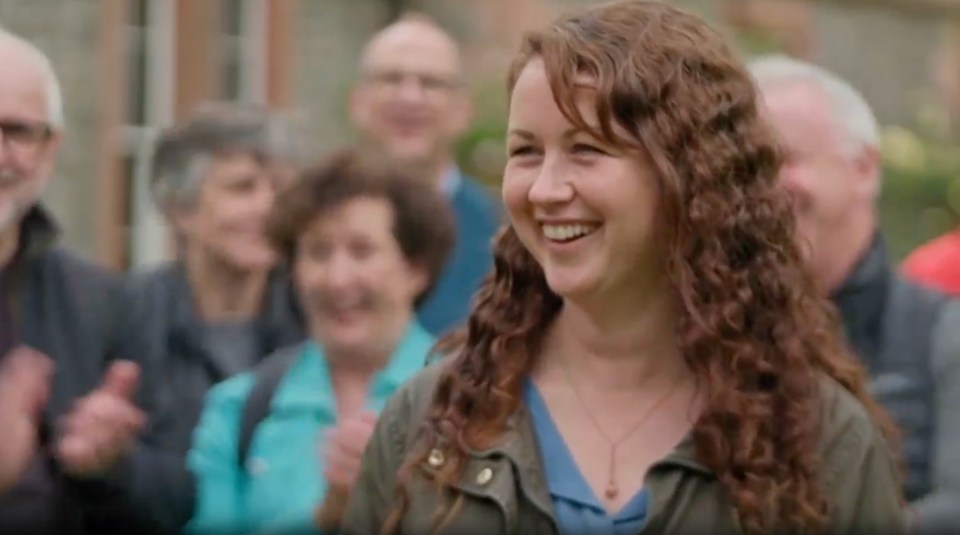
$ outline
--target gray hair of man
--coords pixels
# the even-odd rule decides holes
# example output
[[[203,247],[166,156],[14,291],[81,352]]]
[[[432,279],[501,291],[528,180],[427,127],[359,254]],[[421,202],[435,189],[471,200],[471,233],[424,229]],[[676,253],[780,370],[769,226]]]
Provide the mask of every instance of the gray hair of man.
[[[44,87],[47,111],[47,120],[53,130],[62,130],[65,125],[65,114],[61,86],[49,59],[37,46],[4,28],[0,24],[0,47],[10,47],[22,55],[28,61],[34,64],[39,71],[44,81]]]
[[[821,90],[828,100],[835,122],[844,135],[845,149],[851,154],[856,154],[866,147],[879,151],[881,142],[881,133],[879,124],[871,108],[861,93],[850,84],[825,68],[780,54],[772,54],[758,57],[748,63],[748,68],[761,90],[771,85],[786,82],[809,83]]]
[[[248,154],[265,163],[280,162],[295,166],[302,165],[303,149],[292,118],[272,111],[263,104],[212,102],[201,104],[187,121],[159,133],[152,160],[152,191],[154,200],[164,212],[172,208],[189,208],[195,203],[201,184],[217,158],[231,154]]]

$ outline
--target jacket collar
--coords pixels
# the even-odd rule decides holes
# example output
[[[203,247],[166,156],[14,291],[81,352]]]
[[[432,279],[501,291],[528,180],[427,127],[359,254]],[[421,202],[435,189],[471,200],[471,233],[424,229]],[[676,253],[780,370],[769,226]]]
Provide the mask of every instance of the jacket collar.
[[[55,246],[60,234],[59,228],[51,215],[41,206],[37,204],[30,209],[20,221],[19,235],[17,248],[12,259],[8,265],[4,266],[0,265],[0,274],[9,277],[8,288],[11,297],[13,319],[19,330],[36,327],[24,325],[24,314],[25,286],[32,272],[37,273],[30,265],[39,260]]]
[[[869,365],[874,359],[878,358],[883,328],[882,324],[888,296],[888,290],[893,274],[888,259],[885,243],[879,233],[875,236],[870,248],[865,251],[851,273],[840,287],[831,295],[831,299],[839,310],[847,338],[857,355]]]
[[[58,241],[60,234],[60,229],[54,219],[45,208],[38,204],[28,210],[20,223],[20,232],[18,248],[14,260],[15,264],[35,259],[50,250]]]
[[[522,463],[526,466],[537,466],[540,462],[536,435],[529,409],[523,403],[507,421],[507,429],[493,445],[486,449],[472,452],[471,457],[486,458],[501,455]],[[691,430],[684,437],[671,452],[653,466],[666,465],[676,465],[707,474],[712,473],[709,469],[697,460],[695,441]]]
[[[254,320],[254,327],[258,332],[261,345],[261,353],[265,355],[282,346],[293,344],[302,340],[304,335],[301,311],[293,293],[292,286],[283,268],[277,268],[270,273],[260,313]],[[200,354],[206,363],[216,368],[212,372],[215,376],[220,375],[219,368],[205,349],[200,330],[202,323],[196,311],[193,290],[187,277],[185,266],[180,262],[175,262],[168,271],[170,294],[172,296],[171,345],[180,347],[180,351],[191,355]]]
[[[491,496],[497,492],[496,476],[493,483],[484,486],[473,479],[480,471],[482,466],[497,458],[508,460],[517,479],[519,488],[526,498],[544,514],[552,518],[553,506],[538,446],[538,441],[531,416],[527,407],[522,404],[507,421],[506,430],[495,443],[486,449],[471,452],[463,478],[459,485],[460,490],[468,493]],[[692,432],[689,432],[669,455],[650,466],[650,471],[673,468],[683,469],[695,472],[707,477],[713,477],[713,472],[697,460],[696,449]]]
[[[279,391],[273,403],[273,407],[307,407],[330,411],[332,417],[336,405],[330,372],[324,348],[319,344],[311,340],[302,344],[301,357],[291,373],[286,376],[283,389]],[[386,364],[372,379],[368,392],[368,403],[374,404],[378,412],[381,406],[401,385],[424,367],[426,355],[436,340],[413,319],[406,329]]]
[[[873,291],[881,287],[885,287],[891,272],[888,262],[888,256],[885,242],[880,234],[876,233],[867,249],[856,263],[853,270],[837,290],[833,292],[832,298],[838,301],[847,300],[864,293]]]

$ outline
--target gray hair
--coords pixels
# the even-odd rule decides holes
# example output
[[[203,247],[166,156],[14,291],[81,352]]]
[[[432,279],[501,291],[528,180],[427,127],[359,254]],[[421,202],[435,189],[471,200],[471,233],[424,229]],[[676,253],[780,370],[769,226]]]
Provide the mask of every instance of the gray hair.
[[[847,150],[855,152],[867,147],[879,149],[881,142],[881,133],[879,124],[871,108],[861,93],[850,84],[824,68],[779,54],[773,54],[759,57],[749,62],[748,68],[761,89],[771,84],[785,82],[804,82],[812,84],[824,92],[829,101],[834,119],[845,135]]]
[[[303,152],[291,118],[273,112],[265,106],[245,103],[207,103],[200,106],[188,120],[161,133],[155,147],[152,163],[152,192],[156,203],[162,208],[189,205],[195,201],[201,184],[214,160],[226,154],[245,153],[264,161],[279,161],[297,166],[302,163]]]
[[[47,120],[53,130],[62,130],[65,125],[64,107],[61,86],[49,59],[39,48],[25,39],[11,32],[0,26],[0,46],[9,46],[24,56],[24,58],[37,68],[44,81],[44,88],[47,110]]]

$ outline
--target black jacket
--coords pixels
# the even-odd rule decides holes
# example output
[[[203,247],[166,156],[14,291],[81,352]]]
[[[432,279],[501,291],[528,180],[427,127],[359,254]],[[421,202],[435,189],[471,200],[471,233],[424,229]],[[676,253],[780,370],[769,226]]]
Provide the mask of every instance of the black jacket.
[[[122,276],[97,266],[55,245],[58,231],[52,219],[39,207],[32,209],[21,223],[20,246],[8,273],[12,280],[11,297],[17,341],[47,354],[57,366],[50,396],[42,424],[42,446],[35,464],[19,486],[0,497],[0,521],[16,522],[26,509],[40,513],[27,519],[29,525],[0,525],[1,533],[29,533],[48,532],[76,535],[110,532],[129,533],[149,533],[184,522],[192,496],[189,477],[181,459],[157,447],[165,430],[160,424],[168,418],[158,413],[158,393],[156,381],[160,363],[150,358],[136,329],[144,321],[132,307]],[[63,475],[47,451],[55,436],[57,421],[70,410],[76,400],[96,389],[111,362],[121,358],[139,363],[142,377],[137,402],[151,419],[138,445],[110,477],[94,480],[76,480]]]
[[[177,414],[176,419],[164,437],[166,447],[185,456],[191,445],[192,432],[198,422],[209,387],[230,377],[231,366],[218,361],[218,356],[205,347],[201,330],[201,321],[196,312],[194,295],[182,264],[175,262],[131,276],[131,291],[143,316],[149,319],[142,332],[146,337],[147,344],[155,354],[152,358],[163,362],[163,392],[168,414]],[[271,273],[261,312],[254,322],[259,357],[265,357],[280,348],[300,342],[305,336],[300,312],[293,295],[290,281],[283,271],[279,269]]]
[[[878,236],[848,278],[832,297],[840,312],[848,340],[868,370],[873,394],[892,416],[902,432],[902,451],[907,469],[904,491],[917,517],[921,533],[939,533],[946,528],[956,528],[960,523],[960,459],[957,454],[960,437],[960,419],[954,415],[960,391],[960,335],[960,303],[932,290],[920,287],[902,277],[891,268],[882,239]]]

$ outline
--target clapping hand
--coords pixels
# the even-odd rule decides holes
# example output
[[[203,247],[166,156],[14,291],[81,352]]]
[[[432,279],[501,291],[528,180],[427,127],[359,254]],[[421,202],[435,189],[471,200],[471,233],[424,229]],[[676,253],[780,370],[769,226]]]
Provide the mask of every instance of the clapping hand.
[[[328,490],[323,502],[317,510],[315,524],[324,533],[335,532],[341,521],[349,494],[357,480],[360,472],[362,456],[376,424],[377,415],[370,411],[364,411],[357,416],[345,421],[327,433],[323,446],[325,458],[325,474]]]
[[[100,476],[107,472],[131,449],[146,421],[145,416],[132,400],[139,383],[139,367],[132,362],[120,361],[113,364],[106,373],[102,384],[94,391],[78,401],[72,411],[62,419],[57,449],[57,456],[64,470],[72,476],[91,477]]]
[[[0,492],[8,489],[16,483],[36,453],[41,415],[47,400],[54,368],[51,360],[45,355],[27,347],[19,347],[7,355],[0,366],[0,427],[4,432],[4,438],[0,443]]]

